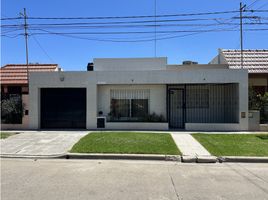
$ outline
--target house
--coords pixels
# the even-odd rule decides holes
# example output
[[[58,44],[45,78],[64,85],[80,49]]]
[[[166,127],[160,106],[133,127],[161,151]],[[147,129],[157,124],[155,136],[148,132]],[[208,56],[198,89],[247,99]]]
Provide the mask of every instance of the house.
[[[171,129],[194,130],[248,130],[248,75],[246,69],[229,69],[226,64],[208,65],[193,64],[187,65],[167,65],[167,58],[161,57],[159,58],[105,58],[95,59],[88,66],[89,71],[63,72],[34,72],[30,74],[29,121],[29,128],[34,129],[62,128],[97,129],[143,129],[166,130]]]
[[[29,108],[28,99],[29,93],[27,73],[27,66],[24,64],[9,64],[4,66],[0,68],[0,73],[1,81],[0,79],[1,87],[1,102],[5,99],[14,99],[18,100],[20,105],[24,104],[24,113],[23,118],[21,115],[15,116],[13,114],[12,120],[8,121],[1,116],[1,129],[28,129],[29,118],[28,114],[29,112]],[[58,71],[59,69],[58,64],[28,64],[28,72],[43,72]]]
[[[268,49],[259,49],[253,50],[243,50],[243,67],[244,69],[248,69],[249,85],[258,94],[263,94],[268,91]],[[219,49],[218,51],[218,55],[209,63],[212,64],[228,64],[230,69],[238,69],[242,68],[241,65],[241,51],[239,50],[223,49]]]

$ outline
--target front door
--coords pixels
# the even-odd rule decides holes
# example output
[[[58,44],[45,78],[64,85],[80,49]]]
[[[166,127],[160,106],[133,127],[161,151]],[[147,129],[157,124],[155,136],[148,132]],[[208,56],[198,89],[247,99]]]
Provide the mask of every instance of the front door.
[[[169,89],[169,127],[177,129],[184,128],[184,103],[183,99],[184,95],[184,91],[183,89],[179,89],[175,88],[177,89]]]

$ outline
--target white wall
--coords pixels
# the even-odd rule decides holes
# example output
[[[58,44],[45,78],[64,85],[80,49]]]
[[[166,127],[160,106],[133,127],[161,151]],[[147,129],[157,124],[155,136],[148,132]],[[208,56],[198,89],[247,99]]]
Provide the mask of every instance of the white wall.
[[[113,89],[149,89],[150,91],[149,106],[149,112],[151,113],[155,112],[155,113],[160,115],[161,114],[166,117],[166,85],[98,85],[98,109],[97,113],[102,110],[103,114],[103,115],[107,116],[110,111],[110,90]]]
[[[94,59],[94,71],[131,71],[160,70],[165,70],[166,68],[167,62],[167,58],[162,57],[162,58],[157,57],[159,58],[100,58]]]

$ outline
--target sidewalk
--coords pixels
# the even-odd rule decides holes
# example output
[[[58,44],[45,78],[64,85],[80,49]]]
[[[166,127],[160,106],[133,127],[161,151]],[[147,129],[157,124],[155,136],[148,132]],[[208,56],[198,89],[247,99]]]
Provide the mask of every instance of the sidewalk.
[[[177,146],[180,150],[182,154],[182,160],[185,162],[215,162],[217,161],[216,157],[211,155],[198,141],[189,134],[173,133],[171,133],[172,136]]]

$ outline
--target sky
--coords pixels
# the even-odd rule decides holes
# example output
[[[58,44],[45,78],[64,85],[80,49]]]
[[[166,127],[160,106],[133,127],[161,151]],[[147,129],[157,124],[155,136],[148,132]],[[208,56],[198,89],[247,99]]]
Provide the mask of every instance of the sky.
[[[29,63],[57,63],[66,71],[75,71],[86,70],[87,63],[93,61],[93,58],[117,58],[140,57],[155,57],[154,25],[150,27],[113,27],[104,29],[100,27],[96,28],[85,28],[76,30],[72,29],[51,29],[47,28],[30,30],[30,34],[28,42],[29,58]],[[235,25],[226,27],[233,28],[238,31],[218,32],[205,32],[189,35],[189,33],[173,32],[176,31],[189,31],[219,29],[219,24],[223,22],[232,23],[239,23],[238,19],[232,20],[232,17],[238,17],[240,13],[232,13],[228,14],[169,17],[157,18],[157,20],[192,19],[201,19],[213,18],[212,21],[162,22],[160,24],[198,24],[195,26],[177,26],[156,27],[157,37],[156,48],[156,57],[168,57],[168,64],[180,64],[185,60],[191,60],[203,64],[207,63],[217,55],[218,48],[231,49],[240,49],[240,39],[239,26]],[[28,0],[1,0],[1,18],[14,17],[18,17],[25,7],[28,17],[82,17],[133,16],[146,16],[155,14],[155,0],[48,0],[44,1]],[[239,0],[156,0],[156,15],[167,15],[191,13],[201,13],[239,10]],[[12,63],[17,64],[25,64],[25,42],[22,28],[16,31],[1,28],[1,66]],[[244,31],[244,49],[268,49],[268,31],[263,31]],[[111,19],[63,20],[40,20],[28,19],[28,24],[55,23],[82,23],[86,22],[95,23],[110,23]],[[267,0],[244,0],[243,3],[247,5],[249,9],[264,10],[268,10],[268,4]],[[261,17],[261,21],[257,21],[252,19],[246,19],[246,22],[268,22],[268,12],[261,12],[259,13],[244,13],[244,15]],[[130,22],[128,21],[154,20],[154,18],[129,18],[125,19],[113,19],[112,22],[119,21]],[[24,23],[22,19],[0,21],[3,25],[16,25]],[[100,32],[151,32],[144,34],[99,34]],[[49,32],[57,33],[68,32],[86,32],[87,34],[80,35],[44,34]],[[244,25],[245,29],[251,29],[268,28],[268,25]],[[198,26],[200,24],[217,24],[210,27]],[[88,34],[89,32],[98,32],[98,34]],[[219,21],[214,18],[220,18],[224,21]],[[161,39],[161,38],[173,37],[170,39]],[[126,40],[131,42],[121,42]]]

